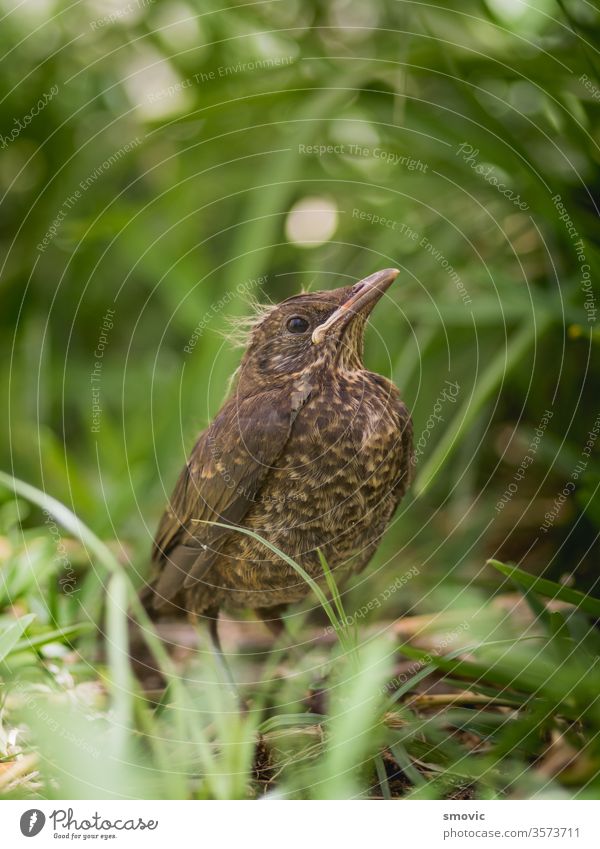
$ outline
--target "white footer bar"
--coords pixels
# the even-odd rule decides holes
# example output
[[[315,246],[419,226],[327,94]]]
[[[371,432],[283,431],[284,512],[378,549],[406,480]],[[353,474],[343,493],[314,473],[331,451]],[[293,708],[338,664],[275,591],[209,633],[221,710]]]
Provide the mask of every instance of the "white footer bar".
[[[598,825],[600,802],[560,800],[475,802],[471,801],[357,801],[309,802],[276,800],[246,801],[73,801],[11,801],[0,802],[0,843],[8,847],[23,846],[108,845],[123,847],[165,847],[175,849],[227,846],[250,849],[326,847],[329,842],[338,849],[352,848],[369,849],[382,845],[428,849],[435,847],[492,847],[496,849],[513,849],[541,847],[575,847],[579,849],[596,849],[600,844]]]

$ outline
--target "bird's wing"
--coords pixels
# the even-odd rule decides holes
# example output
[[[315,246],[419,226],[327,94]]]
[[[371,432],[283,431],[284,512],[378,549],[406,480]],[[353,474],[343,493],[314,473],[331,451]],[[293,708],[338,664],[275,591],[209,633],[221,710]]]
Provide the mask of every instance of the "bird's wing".
[[[157,568],[157,575],[153,584],[153,605],[157,609],[173,600],[178,593],[200,581],[217,558],[232,530],[205,523],[210,521],[236,526],[241,522],[264,482],[267,475],[282,453],[289,437],[295,416],[310,394],[310,387],[302,387],[296,392],[271,390],[243,399],[233,398],[227,402],[208,429],[201,434],[178,480],[169,506],[163,515],[155,540],[153,555]]]
[[[399,434],[399,448],[402,452],[404,460],[403,464],[404,468],[396,484],[395,491],[399,502],[405,494],[412,479],[413,471],[413,425],[411,416],[406,406],[398,397],[395,404],[395,409],[397,417]]]

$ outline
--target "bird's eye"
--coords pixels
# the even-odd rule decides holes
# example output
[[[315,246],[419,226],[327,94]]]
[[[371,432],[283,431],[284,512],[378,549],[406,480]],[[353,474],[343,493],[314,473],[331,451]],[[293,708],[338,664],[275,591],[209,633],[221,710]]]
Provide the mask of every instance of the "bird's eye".
[[[288,331],[292,333],[304,333],[308,330],[309,326],[309,321],[304,318],[300,316],[294,316],[287,320],[286,326]]]

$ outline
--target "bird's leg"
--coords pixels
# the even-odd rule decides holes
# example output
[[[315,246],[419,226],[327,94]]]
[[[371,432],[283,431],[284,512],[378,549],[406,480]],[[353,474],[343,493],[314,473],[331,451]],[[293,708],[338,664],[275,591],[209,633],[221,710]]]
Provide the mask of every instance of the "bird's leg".
[[[211,643],[213,648],[219,657],[223,658],[223,652],[218,630],[219,608],[210,608],[205,614],[205,616],[208,621],[208,627]]]
[[[265,653],[265,662],[261,675],[262,683],[269,692],[274,681],[280,678],[284,679],[287,675],[282,665],[283,661],[290,656],[292,649],[287,628],[281,614],[287,607],[286,603],[266,608],[254,608],[254,612],[260,620],[262,620],[275,639]]]
[[[236,698],[242,710],[246,710],[246,704],[242,698],[222,648],[218,630],[219,608],[210,608],[204,615],[208,622],[208,626],[210,641],[217,666],[229,690]]]

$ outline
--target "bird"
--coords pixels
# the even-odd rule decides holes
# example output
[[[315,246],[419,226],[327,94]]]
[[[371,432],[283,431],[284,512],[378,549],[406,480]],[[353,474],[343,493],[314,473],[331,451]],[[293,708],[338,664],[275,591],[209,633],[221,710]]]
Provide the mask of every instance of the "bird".
[[[285,630],[283,615],[289,604],[299,602],[311,592],[310,585],[274,548],[293,559],[315,581],[324,583],[322,556],[337,579],[360,572],[368,565],[410,481],[412,464],[412,419],[394,383],[364,367],[364,325],[373,308],[384,296],[400,271],[389,267],[352,284],[329,290],[300,293],[259,311],[248,330],[246,347],[225,403],[209,425],[197,438],[158,526],[152,552],[152,575],[140,595],[152,619],[185,615],[208,620],[212,643],[221,651],[217,625],[220,612],[252,609],[275,636]]]

